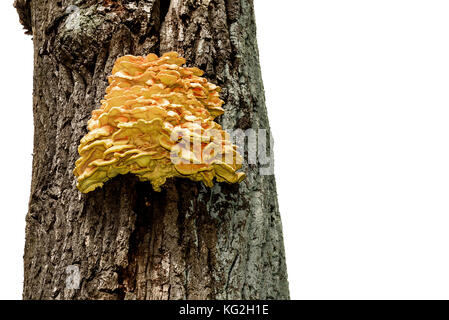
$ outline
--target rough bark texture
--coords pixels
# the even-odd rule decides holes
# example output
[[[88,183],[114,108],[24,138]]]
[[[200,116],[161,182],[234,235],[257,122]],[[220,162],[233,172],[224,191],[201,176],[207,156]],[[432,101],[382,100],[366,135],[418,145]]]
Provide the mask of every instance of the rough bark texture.
[[[259,165],[243,165],[248,178],[239,185],[217,184],[210,190],[201,184],[181,179],[169,181],[160,193],[153,191],[149,183],[139,182],[132,174],[114,178],[103,187],[85,195],[76,190],[73,170],[80,138],[86,133],[86,124],[92,110],[98,108],[107,84],[107,77],[116,58],[125,54],[143,55],[153,52],[157,54],[175,50],[187,59],[187,65],[203,68],[206,78],[224,88],[221,95],[226,113],[219,120],[226,129],[269,128],[259,62],[252,0],[136,0],[132,1],[46,0],[16,0],[15,4],[24,27],[33,35],[35,60],[33,109],[35,130],[32,184],[26,231],[24,288],[23,299],[288,299],[289,295],[281,225],[274,177],[259,175]],[[81,272],[80,289],[66,288],[66,266],[77,265]]]

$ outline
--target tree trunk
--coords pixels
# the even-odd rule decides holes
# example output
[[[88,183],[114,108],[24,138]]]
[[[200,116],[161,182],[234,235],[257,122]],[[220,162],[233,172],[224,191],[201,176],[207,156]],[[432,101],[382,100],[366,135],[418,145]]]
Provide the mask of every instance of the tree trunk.
[[[98,108],[107,86],[107,78],[117,57],[127,54],[142,55],[175,51],[187,59],[187,66],[197,66],[205,71],[205,77],[222,88],[221,97],[225,102],[225,114],[217,119],[227,129],[269,128],[258,56],[253,5],[251,0],[109,0],[95,1],[16,0],[15,4],[24,27],[33,35],[35,63],[34,72],[34,152],[31,191],[27,221],[24,263],[24,299],[288,299],[289,295],[281,223],[278,207],[274,175],[260,175],[261,164],[243,164],[248,178],[236,186],[217,182],[213,188],[184,179],[169,180],[160,192],[154,192],[149,182],[141,182],[132,175],[118,176],[92,192],[82,195],[77,189],[73,171],[80,139],[87,133],[86,125],[92,110]],[[79,286],[73,287],[69,278],[79,269]]]

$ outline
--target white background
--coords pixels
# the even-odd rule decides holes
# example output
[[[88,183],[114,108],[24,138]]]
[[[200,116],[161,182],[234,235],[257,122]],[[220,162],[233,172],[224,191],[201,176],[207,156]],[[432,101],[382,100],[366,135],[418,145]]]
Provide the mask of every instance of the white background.
[[[449,1],[353,0],[273,1],[255,0],[259,48],[269,116],[275,141],[275,168],[284,233],[291,295],[293,299],[372,299],[449,298],[449,17]],[[29,194],[33,132],[32,115],[32,75],[33,59],[31,38],[23,34],[11,1],[1,1],[0,8],[2,45],[1,55],[1,110],[0,135],[1,139],[0,220],[0,298],[20,298],[23,274],[24,221]]]

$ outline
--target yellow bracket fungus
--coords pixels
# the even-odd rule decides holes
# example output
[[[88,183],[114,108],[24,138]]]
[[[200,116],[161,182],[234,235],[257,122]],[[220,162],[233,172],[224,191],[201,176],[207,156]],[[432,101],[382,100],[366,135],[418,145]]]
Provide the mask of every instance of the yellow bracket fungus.
[[[152,53],[145,57],[128,55],[118,58],[113,68],[106,94],[100,108],[92,112],[92,117],[88,122],[88,132],[81,140],[78,149],[80,157],[76,162],[74,173],[78,180],[77,188],[82,192],[86,193],[102,186],[104,182],[120,174],[134,173],[143,181],[150,181],[156,192],[170,177],[182,177],[197,181],[203,181],[208,187],[212,186],[214,177],[218,182],[239,183],[245,178],[245,173],[235,172],[241,168],[242,158],[229,140],[229,136],[213,119],[225,112],[221,107],[224,102],[219,97],[220,88],[202,77],[203,73],[199,68],[181,67],[186,61],[175,52],[169,52],[159,57]]]

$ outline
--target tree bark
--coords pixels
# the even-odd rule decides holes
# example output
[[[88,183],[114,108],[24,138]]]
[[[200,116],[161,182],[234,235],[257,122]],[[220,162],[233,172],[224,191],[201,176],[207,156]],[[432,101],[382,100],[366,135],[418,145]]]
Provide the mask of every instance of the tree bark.
[[[278,207],[274,175],[260,175],[261,164],[243,164],[248,178],[236,186],[217,182],[213,188],[184,179],[169,180],[161,192],[154,192],[149,183],[140,181],[132,175],[119,176],[109,181],[101,188],[87,194],[81,194],[77,189],[73,171],[80,139],[87,133],[86,125],[92,110],[99,107],[107,85],[107,78],[117,57],[127,54],[142,55],[175,51],[187,59],[187,65],[202,68],[210,81],[222,87],[225,114],[217,120],[227,129],[269,128],[258,56],[253,4],[251,0],[104,0],[100,1],[84,0],[16,0],[15,5],[24,28],[33,36],[35,61],[33,102],[34,124],[34,150],[31,193],[27,218],[24,264],[24,299],[289,299],[281,221]],[[80,284],[78,289],[67,286],[68,266],[74,266],[80,270]]]

